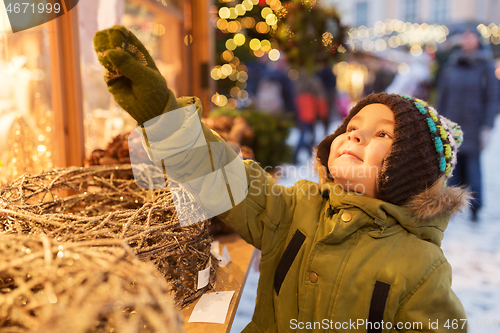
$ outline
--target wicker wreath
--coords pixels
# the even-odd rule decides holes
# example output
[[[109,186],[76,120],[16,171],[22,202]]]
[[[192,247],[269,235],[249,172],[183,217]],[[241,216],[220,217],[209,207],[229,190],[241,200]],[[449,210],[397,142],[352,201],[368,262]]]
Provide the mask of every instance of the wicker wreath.
[[[168,284],[161,276],[154,277],[160,273],[150,264],[139,261],[128,246],[121,240],[109,240],[107,244],[115,246],[95,246],[94,242],[60,243],[46,236],[0,235],[0,255],[2,259],[0,266],[0,332],[46,332],[57,333],[70,332],[74,333],[99,332],[182,332],[182,318],[174,306],[172,299],[164,296],[170,292]]]
[[[146,190],[136,185],[133,177],[131,165],[97,166],[80,168],[57,169],[34,175],[26,174],[0,190],[0,234],[42,234],[61,242],[91,242],[95,245],[105,245],[116,240],[122,240],[131,247],[135,255],[143,261],[151,261],[172,285],[173,296],[177,305],[184,306],[199,297],[215,284],[215,262],[210,253],[211,239],[208,233],[209,220],[185,227],[180,226],[173,201],[172,194],[169,190]],[[205,269],[211,265],[210,283],[205,288],[197,289],[198,271]],[[176,200],[185,201],[188,208],[190,197],[187,191],[185,197]],[[175,190],[175,196],[183,192]]]

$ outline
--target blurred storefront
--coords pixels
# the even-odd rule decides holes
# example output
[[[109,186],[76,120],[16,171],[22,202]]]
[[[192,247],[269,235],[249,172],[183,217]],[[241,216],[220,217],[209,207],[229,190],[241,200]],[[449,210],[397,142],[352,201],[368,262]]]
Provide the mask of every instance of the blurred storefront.
[[[500,58],[500,6],[497,0],[452,1],[448,0],[365,0],[353,1],[323,0],[325,6],[331,6],[343,13],[342,23],[350,27],[348,31],[348,58],[343,62],[335,65],[334,70],[339,77],[339,89],[349,95],[352,101],[356,101],[367,93],[380,91],[376,86],[377,78],[389,78],[392,71],[396,86],[385,88],[394,89],[433,100],[431,87],[447,54],[458,45],[461,30],[465,27],[477,30],[482,38],[482,43],[490,46],[496,58]],[[419,82],[411,87],[411,82]]]
[[[54,167],[81,166],[85,155],[97,147],[104,147],[115,135],[131,130],[136,122],[117,106],[109,93],[102,77],[103,71],[94,52],[92,39],[96,31],[108,28],[116,24],[124,25],[136,34],[149,50],[170,87],[178,95],[195,95],[200,97],[204,105],[209,105],[210,98],[213,94],[208,70],[213,62],[211,46],[212,34],[209,22],[209,1],[161,0],[86,0],[80,2],[73,10],[57,19],[24,31],[13,33],[3,4],[0,5],[0,124],[0,183],[4,183],[26,172],[35,173]]]

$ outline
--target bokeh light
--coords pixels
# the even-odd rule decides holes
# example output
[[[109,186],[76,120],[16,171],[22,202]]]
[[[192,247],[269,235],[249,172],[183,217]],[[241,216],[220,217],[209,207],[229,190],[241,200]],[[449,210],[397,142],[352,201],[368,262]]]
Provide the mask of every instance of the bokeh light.
[[[260,48],[263,52],[267,52],[266,53],[270,51],[272,47],[271,44],[272,43],[268,40],[263,40],[261,42],[261,46]]]
[[[421,46],[417,44],[413,45],[412,45],[410,49],[410,54],[413,56],[417,57],[421,55],[422,55],[423,51]]]
[[[230,11],[228,7],[223,7],[219,9],[219,17],[224,19],[228,19],[230,16]]]
[[[261,14],[262,18],[266,19],[268,15],[272,15],[273,13],[272,9],[269,7],[264,7],[261,12]]]
[[[280,59],[280,54],[279,50],[275,49],[273,49],[269,52],[268,56],[271,61],[276,61]]]
[[[234,53],[232,51],[228,50],[227,50],[222,53],[222,59],[227,62],[230,62],[234,57]]]
[[[231,65],[230,64],[226,64],[221,67],[221,71],[223,75],[227,76],[231,75],[231,74],[233,71],[233,69]]]
[[[226,19],[222,19],[222,18],[217,20],[217,28],[222,31],[227,29],[228,25],[228,23]]]
[[[237,46],[241,46],[245,44],[246,38],[242,33],[237,33],[233,38]]]
[[[266,34],[270,31],[270,27],[267,23],[263,22],[258,22],[256,26],[256,30],[257,32],[262,34]]]
[[[218,93],[217,93],[212,96],[211,101],[216,105],[220,107],[226,106],[228,102],[227,97]]]
[[[225,44],[226,48],[227,49],[232,51],[236,49],[237,47],[236,43],[235,43],[234,39],[228,39]]]
[[[250,49],[255,51],[256,50],[260,49],[261,45],[261,43],[259,39],[255,38],[251,40],[249,44]]]
[[[277,18],[275,14],[271,14],[267,16],[266,19],[265,18],[267,24],[271,26],[277,24]]]

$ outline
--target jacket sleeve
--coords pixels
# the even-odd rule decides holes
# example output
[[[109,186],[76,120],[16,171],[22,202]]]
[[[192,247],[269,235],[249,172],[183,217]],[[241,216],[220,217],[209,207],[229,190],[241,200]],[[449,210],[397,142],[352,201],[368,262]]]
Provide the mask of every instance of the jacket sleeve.
[[[396,320],[403,327],[404,323],[408,329],[401,329],[400,332],[435,332],[446,333],[451,331],[456,332],[467,332],[467,321],[464,309],[460,301],[451,288],[451,265],[443,258],[438,264],[436,268],[426,274],[410,294],[401,301]]]
[[[272,177],[259,166],[255,161],[249,160],[244,160],[248,187],[248,192],[244,200],[233,208],[217,216],[232,228],[246,241],[262,251],[263,256],[270,250],[280,234],[287,233],[291,223],[297,200],[297,190],[301,187],[302,181],[291,187],[286,187],[276,184]]]
[[[286,188],[275,183],[270,175],[255,162],[251,160],[243,161],[221,137],[201,122],[202,108],[198,98],[178,98],[181,108],[167,112],[160,116],[145,123],[142,129],[143,145],[151,161],[165,173],[169,183],[175,181],[192,194],[196,203],[204,209],[206,218],[217,216],[230,226],[249,243],[262,250],[264,237],[269,241],[274,237],[274,232],[280,224],[284,226],[290,224],[295,204],[294,187]],[[176,206],[178,215],[182,214]]]
[[[486,65],[484,78],[486,81],[484,95],[485,100],[484,103],[484,115],[482,118],[481,126],[493,127],[495,118],[499,111],[500,100],[499,97],[499,84],[495,74],[495,68],[493,62],[488,62]]]

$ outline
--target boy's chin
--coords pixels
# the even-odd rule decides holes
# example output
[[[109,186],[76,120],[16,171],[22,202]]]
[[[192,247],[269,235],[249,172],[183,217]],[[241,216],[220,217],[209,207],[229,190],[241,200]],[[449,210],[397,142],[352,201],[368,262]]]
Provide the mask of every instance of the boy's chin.
[[[375,193],[374,189],[369,186],[365,184],[346,179],[334,179],[335,183],[341,187],[344,191],[349,192],[353,192],[360,195],[366,195],[371,197],[375,197]]]

